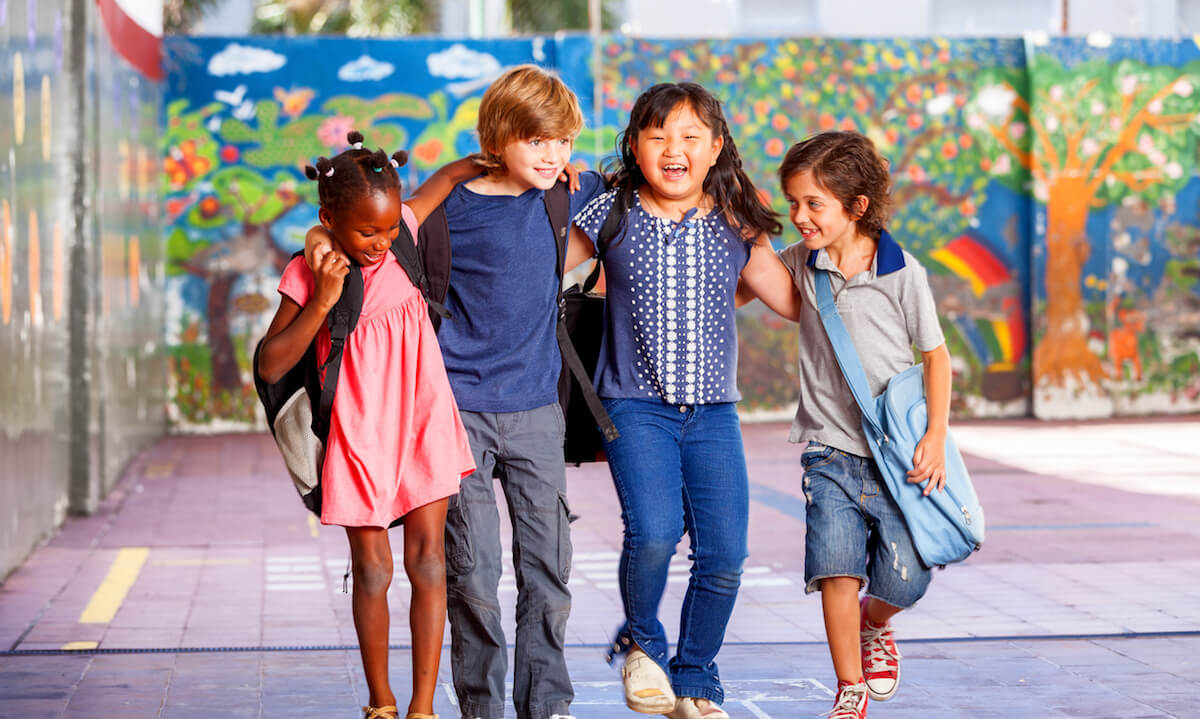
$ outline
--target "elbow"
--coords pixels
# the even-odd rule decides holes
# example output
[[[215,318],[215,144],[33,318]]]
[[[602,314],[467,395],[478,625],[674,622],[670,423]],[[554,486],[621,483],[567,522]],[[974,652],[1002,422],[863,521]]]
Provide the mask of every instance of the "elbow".
[[[281,380],[290,368],[282,367],[280,362],[276,361],[271,355],[268,349],[264,346],[258,358],[257,364],[255,368],[256,373],[261,380],[268,384],[273,384]]]

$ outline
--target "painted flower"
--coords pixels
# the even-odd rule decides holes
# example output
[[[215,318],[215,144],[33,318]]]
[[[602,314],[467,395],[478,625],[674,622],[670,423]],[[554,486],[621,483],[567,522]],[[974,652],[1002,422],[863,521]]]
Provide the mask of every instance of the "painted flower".
[[[1081,151],[1084,156],[1089,156],[1094,155],[1099,151],[1100,147],[1099,143],[1093,138],[1090,137],[1083,140],[1080,145]]]
[[[998,157],[994,162],[992,166],[992,173],[1001,175],[1006,174],[1011,171],[1012,167],[1010,155],[1005,154]]]
[[[345,146],[347,134],[355,129],[353,118],[339,115],[335,115],[324,120],[318,128],[316,133],[319,140],[328,148],[335,149]]]
[[[1177,81],[1173,87],[1173,91],[1178,95],[1182,97],[1188,97],[1192,93],[1193,87],[1191,83],[1186,80],[1180,79],[1182,80]]]
[[[1119,79],[1119,84],[1120,90],[1123,95],[1132,95],[1138,87],[1138,79],[1134,76],[1126,76]]]
[[[1013,122],[1010,128],[1010,134],[1015,139],[1019,139],[1024,136],[1027,129],[1027,127],[1024,123],[1018,122]]]
[[[1105,107],[1103,103],[1095,99],[1091,104],[1090,111],[1092,115],[1100,115],[1104,113]]]
[[[1170,162],[1163,167],[1163,171],[1166,176],[1171,179],[1178,179],[1182,176],[1183,172],[1181,165],[1177,162]]]
[[[1049,93],[1050,98],[1056,102],[1060,102],[1063,98],[1064,94],[1063,89],[1061,85],[1055,85],[1050,88]]]

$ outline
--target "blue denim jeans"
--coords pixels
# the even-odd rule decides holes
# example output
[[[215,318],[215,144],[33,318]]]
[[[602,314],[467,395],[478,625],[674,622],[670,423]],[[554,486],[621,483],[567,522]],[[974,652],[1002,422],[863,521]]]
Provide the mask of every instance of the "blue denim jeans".
[[[626,618],[613,643],[613,654],[622,654],[634,643],[668,672],[676,695],[724,701],[716,660],[736,599],[747,548],[749,489],[740,425],[734,403],[672,406],[659,400],[619,399],[603,401],[621,437],[604,445],[622,511],[624,539],[619,566],[619,585]],[[667,583],[669,563],[685,530],[690,538],[691,575],[683,604],[675,656],[668,659],[668,643],[657,612]]]
[[[463,480],[458,495],[451,500],[446,522],[447,606],[451,632],[451,664],[453,680],[463,718],[502,719],[505,715],[505,684],[508,656],[497,589],[502,571],[502,546],[493,477],[499,477],[513,530],[512,553],[517,588],[513,699],[518,719],[546,719],[555,714],[569,715],[574,694],[564,655],[565,628],[572,603],[568,583],[572,557],[563,455],[564,419],[558,403],[512,413],[460,412],[478,471]]]
[[[815,442],[810,442],[802,455],[806,506],[805,572],[806,592],[818,591],[821,579],[838,576],[857,577],[866,587],[867,594],[901,609],[909,608],[925,593],[931,578],[930,570],[920,561],[899,508],[889,493],[873,459],[852,454]]]

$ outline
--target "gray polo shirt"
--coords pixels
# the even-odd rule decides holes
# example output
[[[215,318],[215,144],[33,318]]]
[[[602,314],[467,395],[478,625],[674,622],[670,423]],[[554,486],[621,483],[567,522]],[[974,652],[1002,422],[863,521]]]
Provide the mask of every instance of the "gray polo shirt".
[[[815,294],[815,268],[828,270],[839,313],[858,352],[874,397],[881,393],[892,376],[914,365],[913,347],[924,353],[945,343],[925,269],[884,230],[869,270],[856,274],[848,283],[823,249],[811,253],[799,242],[779,252],[803,298],[800,320],[799,371],[800,378],[799,403],[789,437],[790,442],[816,441],[859,456],[870,456],[870,450],[861,427],[861,413],[841,371],[819,315]]]

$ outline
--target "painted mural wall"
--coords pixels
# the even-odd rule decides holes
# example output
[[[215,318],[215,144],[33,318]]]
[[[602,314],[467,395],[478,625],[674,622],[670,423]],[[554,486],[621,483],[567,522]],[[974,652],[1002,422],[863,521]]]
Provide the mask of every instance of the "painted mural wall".
[[[93,1],[81,4],[83,55],[73,60],[70,53],[71,1],[0,0],[0,398],[0,579],[59,524],[68,511],[89,512],[116,481],[121,469],[146,441],[165,431],[165,359],[162,348],[162,261],[156,176],[159,165],[157,130],[161,90],[117,57]],[[75,233],[73,191],[78,160],[89,209],[83,234]],[[71,87],[77,79],[85,83],[87,117],[73,117]],[[73,343],[86,349],[86,364],[71,356]]]
[[[473,133],[479,98],[491,78],[511,64],[533,61],[556,70],[579,95],[590,123],[575,147],[578,163],[595,168],[610,154],[637,92],[659,80],[697,80],[721,96],[747,170],[776,209],[786,210],[775,171],[788,145],[820,129],[853,128],[870,135],[892,163],[897,207],[890,229],[928,268],[955,366],[955,416],[1092,416],[1200,409],[1197,393],[1197,229],[1195,140],[1198,104],[1188,69],[1196,44],[1155,41],[1094,48],[1069,39],[1031,47],[1016,39],[832,40],[828,39],[656,40],[563,36],[492,41],[412,40],[368,41],[339,38],[170,38],[169,42],[164,154],[171,410],[176,427],[187,430],[253,426],[258,422],[248,357],[274,311],[278,271],[315,219],[315,188],[299,172],[305,162],[341,149],[348,128],[363,130],[370,144],[410,150],[409,187],[447,161],[478,148]],[[741,408],[748,417],[786,416],[794,402],[797,331],[755,303],[739,311]],[[1079,172],[1071,163],[1100,154],[1101,188],[1087,197],[1064,194],[1056,183]],[[1059,266],[1064,245],[1089,271]],[[1068,227],[1057,219],[1070,206],[1087,221]],[[1074,111],[1095,121],[1082,134],[1069,115]],[[1105,151],[1132,144],[1136,151],[1107,161]],[[1139,78],[1130,99],[1121,94],[1131,71]],[[790,228],[775,243],[780,247],[799,239]],[[1157,182],[1142,163],[1157,161]]]

